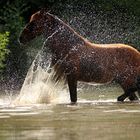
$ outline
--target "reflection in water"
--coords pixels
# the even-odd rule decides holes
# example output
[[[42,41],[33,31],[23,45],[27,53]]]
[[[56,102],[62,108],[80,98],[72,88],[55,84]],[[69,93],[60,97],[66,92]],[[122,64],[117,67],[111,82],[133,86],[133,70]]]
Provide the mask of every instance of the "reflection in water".
[[[115,86],[111,87],[107,87],[107,91],[104,86],[91,87],[87,87],[82,90],[79,89],[79,97],[77,105],[71,105],[67,103],[61,102],[58,104],[41,104],[19,105],[17,106],[9,104],[11,102],[8,96],[2,96],[0,99],[0,140],[44,140],[77,140],[86,139],[86,140],[90,139],[103,140],[119,140],[123,139],[132,140],[139,140],[140,122],[140,106],[139,102],[134,102],[116,103],[116,97],[122,93],[121,89]],[[3,104],[6,100],[7,104]]]

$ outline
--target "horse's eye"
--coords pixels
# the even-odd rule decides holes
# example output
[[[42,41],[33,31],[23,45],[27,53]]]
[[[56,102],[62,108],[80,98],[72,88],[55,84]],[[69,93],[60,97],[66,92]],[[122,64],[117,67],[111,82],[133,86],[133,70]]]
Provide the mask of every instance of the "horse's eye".
[[[28,27],[28,28],[31,32],[34,31],[35,27],[35,23],[31,22]]]

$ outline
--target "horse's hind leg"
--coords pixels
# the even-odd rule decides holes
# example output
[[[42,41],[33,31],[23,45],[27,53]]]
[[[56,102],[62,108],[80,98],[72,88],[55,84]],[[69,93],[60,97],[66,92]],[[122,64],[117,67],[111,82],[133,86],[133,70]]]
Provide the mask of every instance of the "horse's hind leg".
[[[129,88],[129,89],[125,91],[125,93],[118,97],[117,100],[117,101],[121,101],[122,102],[128,97],[130,101],[134,101],[139,99],[138,98],[135,93],[136,89],[132,88]]]
[[[137,79],[137,83],[136,86],[137,84],[137,89],[139,97],[140,97],[140,76],[138,76]]]
[[[138,95],[140,98],[140,76],[138,76],[136,80],[136,84],[135,82],[136,86],[135,85],[136,88],[137,93],[138,91]],[[130,94],[129,98],[131,101],[135,100],[139,100],[139,99],[136,95],[135,93],[131,94]]]
[[[137,91],[137,87],[136,87],[134,78],[130,77],[125,80],[122,80],[122,82],[119,82],[119,83],[123,89],[124,90],[124,94],[123,94],[117,98],[117,100],[122,102],[128,97],[131,101],[138,100],[138,98],[135,93]]]
[[[117,98],[117,102],[118,101],[122,102],[128,97],[125,93],[123,94]]]
[[[135,92],[134,92],[130,94],[128,98],[129,98],[130,101],[136,101],[140,99],[136,96]]]
[[[139,97],[140,97],[140,90],[138,88],[137,92]]]

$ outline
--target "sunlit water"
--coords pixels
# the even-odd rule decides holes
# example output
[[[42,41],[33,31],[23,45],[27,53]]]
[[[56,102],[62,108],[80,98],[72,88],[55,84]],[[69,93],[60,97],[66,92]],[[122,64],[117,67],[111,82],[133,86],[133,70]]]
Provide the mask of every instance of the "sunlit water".
[[[57,103],[32,104],[16,105],[11,104],[13,100],[18,96],[11,96],[10,92],[2,95],[0,98],[0,140],[62,140],[86,140],[90,139],[101,140],[140,140],[140,106],[139,102],[132,102],[134,103],[128,101],[124,103],[117,103],[116,97],[121,94],[122,90],[116,86],[97,86],[85,85],[81,85],[78,87],[82,87],[82,89],[79,88],[78,93],[78,103],[75,105],[70,105],[70,100],[65,100],[65,102],[61,100]],[[67,93],[67,99],[69,96]],[[63,98],[63,91],[62,96]]]

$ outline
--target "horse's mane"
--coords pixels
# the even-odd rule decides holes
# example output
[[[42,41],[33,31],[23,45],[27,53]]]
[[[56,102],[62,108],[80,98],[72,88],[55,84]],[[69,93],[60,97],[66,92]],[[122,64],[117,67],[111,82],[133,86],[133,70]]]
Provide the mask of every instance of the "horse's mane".
[[[78,33],[71,27],[59,18],[56,16],[52,14],[47,12],[48,15],[52,17],[56,20],[62,25],[74,34],[80,38],[84,41],[89,42],[88,40],[83,37]]]

